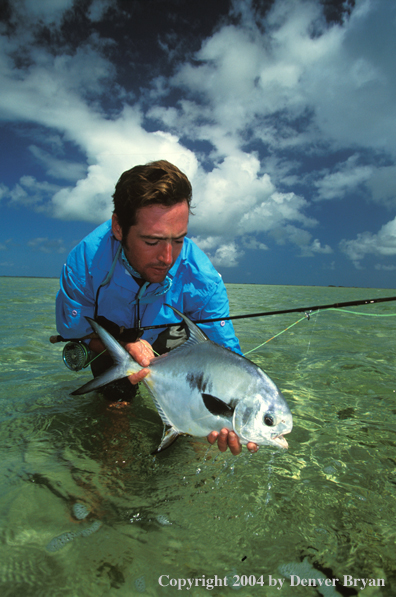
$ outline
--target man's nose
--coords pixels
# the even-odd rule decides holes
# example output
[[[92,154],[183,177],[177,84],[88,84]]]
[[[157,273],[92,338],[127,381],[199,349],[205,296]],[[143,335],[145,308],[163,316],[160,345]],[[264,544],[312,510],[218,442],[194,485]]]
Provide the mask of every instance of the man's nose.
[[[159,256],[159,260],[163,263],[167,265],[171,265],[172,263],[173,256],[172,245],[171,243],[164,243],[161,247],[161,251]]]

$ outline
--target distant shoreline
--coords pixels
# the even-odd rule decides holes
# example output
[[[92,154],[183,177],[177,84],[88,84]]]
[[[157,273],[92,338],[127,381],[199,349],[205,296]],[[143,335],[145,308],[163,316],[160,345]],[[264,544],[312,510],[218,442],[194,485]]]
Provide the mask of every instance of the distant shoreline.
[[[0,278],[24,278],[47,279],[59,279],[59,276],[30,276],[26,275],[26,276],[21,275],[17,276],[3,275],[0,274]]]
[[[286,286],[295,287],[318,288],[353,289],[374,290],[385,290],[394,291],[394,288],[385,288],[371,287],[347,286],[330,284],[325,286],[319,285],[290,284],[282,283],[284,284],[279,284],[247,282],[226,282],[225,285],[242,285],[246,286],[250,285],[271,286]],[[0,278],[31,279],[55,280],[59,280],[59,276],[19,276],[1,275],[0,273]]]

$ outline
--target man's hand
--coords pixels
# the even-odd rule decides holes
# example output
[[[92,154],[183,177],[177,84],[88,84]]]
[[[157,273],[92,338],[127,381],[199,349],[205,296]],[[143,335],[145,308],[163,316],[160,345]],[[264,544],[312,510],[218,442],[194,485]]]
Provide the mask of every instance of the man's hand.
[[[155,355],[150,344],[145,340],[140,339],[136,342],[125,344],[125,349],[129,352],[136,362],[145,368],[127,378],[132,384],[136,384],[140,382],[147,376],[150,371],[147,367],[150,363],[152,359]]]
[[[234,431],[231,431],[226,428],[222,428],[220,432],[212,431],[207,437],[208,442],[213,445],[217,441],[218,445],[218,449],[222,452],[226,451],[229,446],[232,455],[237,455],[241,452],[242,448],[238,437]],[[247,448],[251,453],[258,452],[258,446],[252,442],[247,443]]]

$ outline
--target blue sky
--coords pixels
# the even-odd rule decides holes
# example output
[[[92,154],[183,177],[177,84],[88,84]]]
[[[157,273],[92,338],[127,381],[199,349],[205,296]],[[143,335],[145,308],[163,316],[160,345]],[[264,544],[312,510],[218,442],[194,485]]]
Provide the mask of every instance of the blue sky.
[[[124,169],[156,159],[168,159],[187,173],[193,185],[195,213],[190,222],[190,233],[228,282],[274,284],[331,285],[396,288],[396,3],[388,0],[256,0],[146,0],[12,0],[2,3],[0,31],[0,119],[1,123],[0,204],[0,275],[58,276],[70,249],[96,226],[111,216],[114,185]]]

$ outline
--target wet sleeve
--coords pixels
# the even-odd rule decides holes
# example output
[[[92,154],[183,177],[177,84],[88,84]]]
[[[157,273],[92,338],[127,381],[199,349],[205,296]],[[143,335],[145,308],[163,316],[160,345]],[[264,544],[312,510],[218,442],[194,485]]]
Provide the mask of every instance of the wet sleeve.
[[[222,280],[220,280],[215,289],[201,309],[197,310],[192,318],[194,320],[224,317],[229,316],[229,303],[226,289]],[[225,347],[230,349],[239,354],[242,354],[242,352],[231,321],[227,320],[207,324],[199,325],[200,329],[213,341]]]
[[[92,285],[85,279],[85,275],[80,275],[76,272],[66,263],[63,268],[60,280],[60,287],[56,299],[56,324],[58,333],[65,339],[74,338],[81,338],[91,333],[92,329],[85,318],[87,316],[93,318],[95,307],[95,297],[93,296]]]

